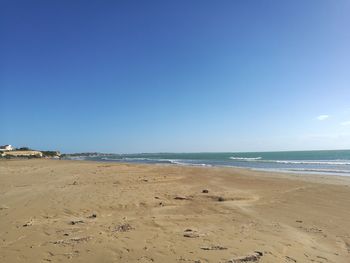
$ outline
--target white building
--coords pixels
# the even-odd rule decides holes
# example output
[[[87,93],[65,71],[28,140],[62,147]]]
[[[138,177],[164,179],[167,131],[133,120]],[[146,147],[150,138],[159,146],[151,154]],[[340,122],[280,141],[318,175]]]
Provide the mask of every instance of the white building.
[[[0,146],[0,151],[11,151],[15,149],[10,145],[2,145],[4,146]]]

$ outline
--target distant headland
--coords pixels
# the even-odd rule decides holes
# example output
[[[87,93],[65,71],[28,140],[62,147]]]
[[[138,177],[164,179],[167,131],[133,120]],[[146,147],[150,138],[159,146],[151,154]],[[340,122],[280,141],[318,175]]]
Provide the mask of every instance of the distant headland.
[[[17,148],[12,146],[13,145],[3,145],[1,146],[0,147],[0,158],[5,158],[9,159],[14,158],[51,158],[58,159],[61,157],[61,153],[58,151],[51,151],[37,150],[31,149],[28,147],[21,147]]]

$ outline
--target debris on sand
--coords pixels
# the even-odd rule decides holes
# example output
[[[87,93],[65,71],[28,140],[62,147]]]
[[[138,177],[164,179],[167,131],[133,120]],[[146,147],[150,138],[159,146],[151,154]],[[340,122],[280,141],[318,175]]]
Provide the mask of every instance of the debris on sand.
[[[285,256],[286,260],[289,262],[296,262],[298,261],[293,258],[288,256]],[[317,257],[319,257],[318,255]],[[324,257],[323,259],[325,259]],[[326,260],[327,262],[327,259]]]
[[[220,202],[226,201],[225,200],[225,198],[221,196],[220,197],[219,196],[217,200]]]
[[[255,251],[255,252],[249,255],[232,259],[227,261],[226,263],[237,263],[254,262],[258,262],[263,255],[263,253],[259,251]]]
[[[86,242],[91,239],[93,238],[89,236],[85,236],[87,237],[77,237],[64,240],[58,240],[51,243],[56,244],[61,245],[59,244],[67,245],[75,243]]]
[[[23,223],[23,227],[24,227],[32,226],[33,225],[33,221],[31,220],[29,221],[24,224]]]
[[[73,220],[69,222],[71,223],[69,224],[73,225],[80,224],[80,223],[84,223],[84,221],[82,220]]]
[[[190,198],[185,196],[177,196],[173,199],[178,200],[190,200]]]
[[[91,214],[91,215],[86,218],[88,218],[92,219],[97,217],[97,215],[98,214],[95,213]]]
[[[93,238],[89,236],[86,237],[78,237],[69,239],[70,241],[75,242],[80,242],[87,241]]]
[[[309,233],[322,233],[323,231],[323,230],[316,227],[306,227],[301,226],[297,227]]]
[[[187,232],[189,233],[185,233],[184,236],[184,237],[191,238],[198,238],[200,235],[198,233],[192,232]]]
[[[189,238],[196,238],[200,237],[199,233],[196,231],[191,229],[187,229],[184,231],[184,235],[182,236]]]
[[[209,190],[205,189],[201,191],[203,192],[201,193],[209,193]]]
[[[138,261],[139,262],[154,262],[154,259],[150,257],[146,256],[143,256],[139,258]]]
[[[200,248],[203,250],[225,250],[228,248],[226,247],[221,246],[215,245],[217,246],[202,247]]]
[[[126,223],[124,224],[119,225],[112,231],[115,232],[126,232],[134,229],[130,224]]]
[[[231,200],[235,200],[233,199],[229,199],[222,196],[214,195],[205,195],[204,197],[211,199],[211,200],[221,202]]]

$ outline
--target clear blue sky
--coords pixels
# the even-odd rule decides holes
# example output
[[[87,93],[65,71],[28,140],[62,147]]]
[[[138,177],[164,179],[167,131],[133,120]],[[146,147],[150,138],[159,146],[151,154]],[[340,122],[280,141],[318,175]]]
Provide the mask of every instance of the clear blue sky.
[[[27,1],[5,0],[1,2],[0,21],[0,143],[44,149],[56,149],[66,152],[94,151],[109,152],[138,152],[255,151],[350,148],[350,0],[284,1],[187,1]]]

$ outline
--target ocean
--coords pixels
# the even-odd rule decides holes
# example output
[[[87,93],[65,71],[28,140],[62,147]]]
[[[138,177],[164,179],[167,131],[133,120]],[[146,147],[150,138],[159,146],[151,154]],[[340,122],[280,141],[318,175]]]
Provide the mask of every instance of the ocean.
[[[302,173],[331,174],[350,176],[350,150],[326,150],[322,151],[289,151],[267,152],[241,152],[205,153],[150,153],[128,154],[104,154],[100,153],[88,154],[78,154],[66,155],[64,159],[84,160],[97,161],[157,164],[183,165],[192,166],[213,166],[232,167],[251,168],[249,169]]]

